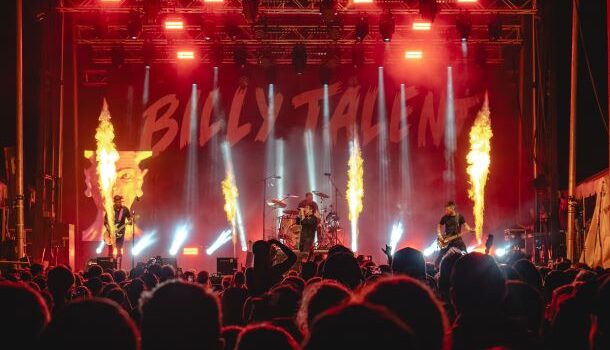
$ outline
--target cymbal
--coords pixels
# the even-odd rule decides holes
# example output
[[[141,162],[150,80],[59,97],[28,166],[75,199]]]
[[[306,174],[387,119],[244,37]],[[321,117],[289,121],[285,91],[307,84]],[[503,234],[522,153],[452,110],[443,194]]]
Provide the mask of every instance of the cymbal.
[[[312,193],[321,198],[325,199],[329,198],[329,195],[326,194],[320,191],[312,191]]]
[[[271,199],[271,200],[267,202],[267,205],[271,207],[278,208],[283,208],[287,207],[287,204],[283,201],[279,199]]]
[[[296,210],[283,210],[283,213],[289,215],[297,215],[299,212]]]

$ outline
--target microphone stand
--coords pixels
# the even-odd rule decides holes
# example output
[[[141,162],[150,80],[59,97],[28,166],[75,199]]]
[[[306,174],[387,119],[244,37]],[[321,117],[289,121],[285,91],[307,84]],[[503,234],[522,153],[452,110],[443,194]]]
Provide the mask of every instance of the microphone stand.
[[[136,268],[135,267],[135,257],[133,253],[135,246],[136,237],[135,226],[136,218],[135,211],[133,208],[134,203],[132,203],[132,208],[130,208],[131,216],[132,237],[131,252],[130,250],[131,257],[132,269]],[[138,201],[141,199],[138,197],[136,197],[136,201]]]
[[[272,176],[268,176],[261,180],[263,184],[263,198],[262,219],[262,234],[263,240],[266,240],[266,231],[265,227],[266,223],[266,208],[267,204],[266,197],[266,192],[267,184],[268,180],[278,177],[275,175],[270,175]]]

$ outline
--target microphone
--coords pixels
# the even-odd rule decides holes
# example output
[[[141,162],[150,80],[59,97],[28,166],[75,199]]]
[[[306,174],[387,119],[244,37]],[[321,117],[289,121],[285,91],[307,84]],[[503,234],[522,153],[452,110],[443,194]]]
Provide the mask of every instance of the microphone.
[[[329,172],[323,174],[326,176],[331,176],[331,173],[327,173]]]
[[[278,175],[271,177],[274,179],[281,179],[281,176],[276,176]]]

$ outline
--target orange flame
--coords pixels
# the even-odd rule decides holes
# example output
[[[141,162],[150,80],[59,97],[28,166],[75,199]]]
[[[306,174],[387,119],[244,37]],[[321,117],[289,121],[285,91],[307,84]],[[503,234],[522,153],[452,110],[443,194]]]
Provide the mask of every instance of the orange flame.
[[[239,194],[238,190],[236,186],[233,174],[228,170],[226,177],[221,183],[222,187],[222,191],[224,196],[225,202],[224,208],[228,222],[232,225],[232,233],[233,241],[236,242],[236,221],[237,205],[237,201]]]
[[[490,141],[493,135],[491,126],[490,113],[487,96],[486,94],[484,103],[475,120],[469,134],[470,142],[470,150],[467,156],[467,170],[470,180],[469,198],[474,201],[473,212],[475,223],[475,232],[478,243],[480,244],[483,230],[485,199],[485,187],[489,173],[491,145]]]
[[[119,158],[119,154],[114,143],[114,137],[115,137],[113,125],[110,120],[111,118],[106,101],[104,99],[103,107],[99,117],[99,124],[96,130],[95,138],[97,147],[96,150],[96,155],[98,180],[104,209],[108,219],[110,231],[105,239],[108,244],[114,245],[115,235],[114,228],[113,191],[117,176],[116,167],[116,163]]]
[[[363,202],[364,192],[363,177],[364,173],[363,166],[363,161],[358,140],[354,139],[350,146],[350,157],[348,163],[348,179],[346,195],[348,203],[349,213],[349,217],[351,225],[351,236],[352,234],[351,246],[353,251],[357,251],[358,231],[358,222],[359,216],[363,208]]]

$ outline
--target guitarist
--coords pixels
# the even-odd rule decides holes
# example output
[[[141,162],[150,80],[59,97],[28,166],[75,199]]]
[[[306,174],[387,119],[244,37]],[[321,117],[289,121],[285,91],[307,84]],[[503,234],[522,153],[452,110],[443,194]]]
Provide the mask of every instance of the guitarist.
[[[117,260],[121,260],[123,251],[123,246],[125,235],[126,227],[128,223],[132,216],[130,210],[123,205],[123,197],[119,195],[114,195],[113,200],[115,237],[115,245],[117,249]],[[108,256],[113,256],[113,250],[114,246],[112,244],[108,244]],[[110,229],[107,215],[105,215],[104,220],[104,224],[109,233]]]
[[[313,246],[315,240],[315,236],[320,220],[320,216],[317,203],[313,199],[313,195],[311,192],[307,192],[305,196],[305,200],[301,201],[298,206],[299,214],[299,222],[302,227],[299,244],[300,252],[304,254],[310,251]]]
[[[468,231],[472,231],[471,227],[466,222],[463,216],[456,211],[456,205],[453,201],[449,201],[446,205],[445,210],[445,214],[441,219],[437,227],[437,237],[439,242],[448,237],[460,234],[462,233],[462,227],[465,227]],[[450,248],[454,247],[465,253],[466,253],[466,246],[461,237],[459,237],[447,243],[449,244],[440,250],[435,262],[436,266],[439,266],[441,260]],[[442,226],[444,226],[444,235],[442,232]]]

